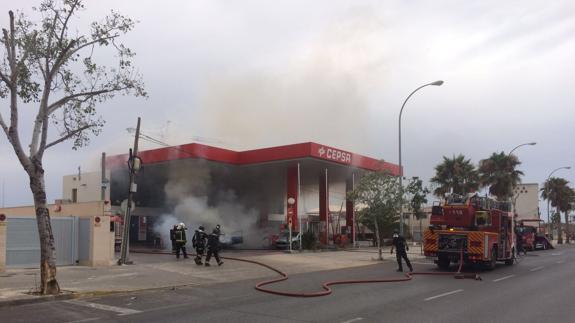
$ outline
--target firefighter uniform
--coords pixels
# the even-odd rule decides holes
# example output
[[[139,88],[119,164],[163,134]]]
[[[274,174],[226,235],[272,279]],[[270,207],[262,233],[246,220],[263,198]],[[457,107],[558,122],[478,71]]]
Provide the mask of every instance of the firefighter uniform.
[[[392,247],[391,252],[392,254],[395,247],[396,251],[396,257],[398,265],[398,273],[403,271],[402,261],[402,257],[404,259],[411,273],[414,270],[407,256],[407,250],[409,250],[405,238],[398,233],[397,230],[394,230]]]
[[[188,257],[185,246],[187,242],[185,229],[186,231],[187,229],[183,223],[180,223],[176,228],[174,231],[175,243],[175,248],[176,258],[179,259],[180,257],[180,250],[182,251],[184,258],[188,258]]]
[[[177,225],[174,225],[172,229],[171,228],[169,232],[170,234],[171,248],[172,254],[175,254],[176,248],[175,236],[175,232],[177,228]]]
[[[211,258],[212,254],[214,256],[216,260],[218,265],[221,266],[223,263],[220,258],[219,255],[220,243],[219,239],[220,235],[219,224],[207,238],[208,245],[208,249],[207,254],[205,261],[205,266],[210,266],[209,262]]]
[[[192,240],[192,244],[195,249],[196,253],[196,257],[194,259],[197,265],[202,265],[202,258],[204,255],[206,245],[207,235],[204,231],[204,228],[205,227],[201,226],[197,229],[196,229]]]

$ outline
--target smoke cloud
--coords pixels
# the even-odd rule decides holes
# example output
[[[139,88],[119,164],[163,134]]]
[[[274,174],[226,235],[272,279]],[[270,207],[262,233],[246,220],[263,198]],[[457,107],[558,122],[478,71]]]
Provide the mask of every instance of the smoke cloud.
[[[243,242],[233,245],[239,248],[260,248],[268,246],[265,239],[267,232],[258,226],[259,212],[256,208],[248,207],[242,202],[233,189],[222,187],[223,183],[213,184],[212,175],[206,164],[198,163],[194,167],[178,168],[172,168],[170,175],[172,179],[165,185],[164,190],[166,197],[167,208],[173,210],[169,213],[163,214],[160,219],[154,227],[154,231],[161,236],[164,241],[169,241],[169,230],[175,224],[182,222],[188,227],[188,241],[191,241],[194,231],[201,225],[205,227],[207,233],[210,233],[218,223],[221,227],[222,236],[220,240],[225,243],[241,238]]]

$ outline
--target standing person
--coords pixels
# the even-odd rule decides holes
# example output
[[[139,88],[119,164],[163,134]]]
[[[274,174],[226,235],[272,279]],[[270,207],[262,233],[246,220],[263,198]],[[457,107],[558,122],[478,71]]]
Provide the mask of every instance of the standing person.
[[[199,228],[195,230],[194,236],[193,236],[192,240],[192,244],[195,249],[196,253],[196,258],[195,256],[194,260],[197,265],[202,265],[202,258],[204,254],[206,245],[207,234],[203,231],[205,230],[203,226],[199,226]]]
[[[175,254],[176,250],[176,243],[175,232],[177,228],[177,225],[174,225],[173,228],[171,228],[169,232],[170,234],[171,248],[172,254]]]
[[[398,265],[397,272],[403,272],[402,261],[402,257],[406,263],[409,268],[410,272],[413,272],[413,268],[408,258],[406,253],[409,249],[406,242],[405,238],[399,234],[396,228],[393,233],[393,241],[391,250],[391,254],[396,248],[396,257]]]
[[[220,258],[219,255],[220,243],[219,239],[220,235],[220,227],[218,224],[215,229],[214,227],[212,234],[208,235],[207,241],[208,239],[208,248],[207,255],[205,261],[205,266],[210,266],[209,262],[211,258],[212,254],[214,256],[217,262],[218,266],[221,266],[223,263]]]
[[[526,250],[524,246],[523,239],[523,235],[524,229],[522,225],[518,227],[517,227],[515,231],[516,241],[516,255],[519,255],[522,251],[525,256],[527,254]]]
[[[185,230],[187,230],[184,223],[180,223],[176,228],[174,231],[175,241],[175,246],[176,258],[179,259],[180,257],[180,249],[183,253],[183,257],[187,259],[188,257],[185,246],[187,242],[186,234]]]

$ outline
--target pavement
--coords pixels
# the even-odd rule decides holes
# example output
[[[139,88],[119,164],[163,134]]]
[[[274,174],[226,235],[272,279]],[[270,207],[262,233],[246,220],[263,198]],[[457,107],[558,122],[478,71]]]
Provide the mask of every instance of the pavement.
[[[8,269],[0,275],[0,307],[53,300],[60,300],[98,295],[185,286],[197,286],[257,279],[264,279],[278,276],[272,271],[258,265],[226,259],[230,257],[251,260],[265,263],[285,272],[289,275],[366,266],[381,263],[377,259],[377,248],[364,247],[336,251],[298,252],[288,253],[283,251],[261,250],[224,250],[221,254],[225,263],[219,268],[213,260],[211,267],[197,266],[192,258],[176,260],[173,255],[142,250],[130,254],[133,265],[101,267],[73,266],[64,266],[58,267],[57,277],[63,294],[56,296],[39,296],[32,293],[38,289],[40,278],[39,269]],[[412,247],[408,253],[410,259],[416,261],[423,258],[419,247]],[[385,247],[383,254],[384,262],[395,262],[395,256],[389,253],[391,247]]]

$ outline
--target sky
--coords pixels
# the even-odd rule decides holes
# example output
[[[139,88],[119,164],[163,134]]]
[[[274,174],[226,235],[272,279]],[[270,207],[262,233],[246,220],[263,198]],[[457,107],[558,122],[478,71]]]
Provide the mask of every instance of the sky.
[[[250,149],[312,141],[395,163],[398,159],[398,116],[403,102],[414,89],[429,82],[444,80],[444,85],[425,87],[408,100],[402,118],[402,159],[406,177],[417,176],[428,181],[442,157],[463,154],[475,163],[495,152],[506,152],[523,143],[536,142],[536,146],[525,146],[514,151],[522,162],[523,182],[541,184],[555,168],[575,164],[574,134],[575,98],[575,1],[406,1],[328,0],[176,1],[99,0],[87,2],[86,8],[73,19],[73,29],[82,31],[92,20],[100,20],[112,9],[139,21],[135,29],[123,38],[123,43],[137,53],[134,62],[143,76],[150,98],[118,97],[97,107],[99,114],[107,121],[102,133],[92,139],[89,146],[74,152],[68,142],[51,148],[44,156],[48,201],[62,197],[62,175],[98,169],[101,153],[113,154],[126,153],[134,138],[126,129],[135,126],[137,117],[142,117],[142,132],[172,145],[195,142],[236,150]],[[0,207],[33,204],[27,178],[3,133],[0,138]],[[8,26],[8,9],[30,13],[37,0],[4,1],[0,2],[0,27]],[[575,183],[575,169],[558,171],[554,174]],[[27,133],[31,131],[32,120],[22,120],[21,128]],[[8,111],[8,102],[0,99],[0,113],[5,116]],[[100,63],[114,62],[113,58],[100,55]],[[153,144],[142,142],[144,149],[159,148]]]

